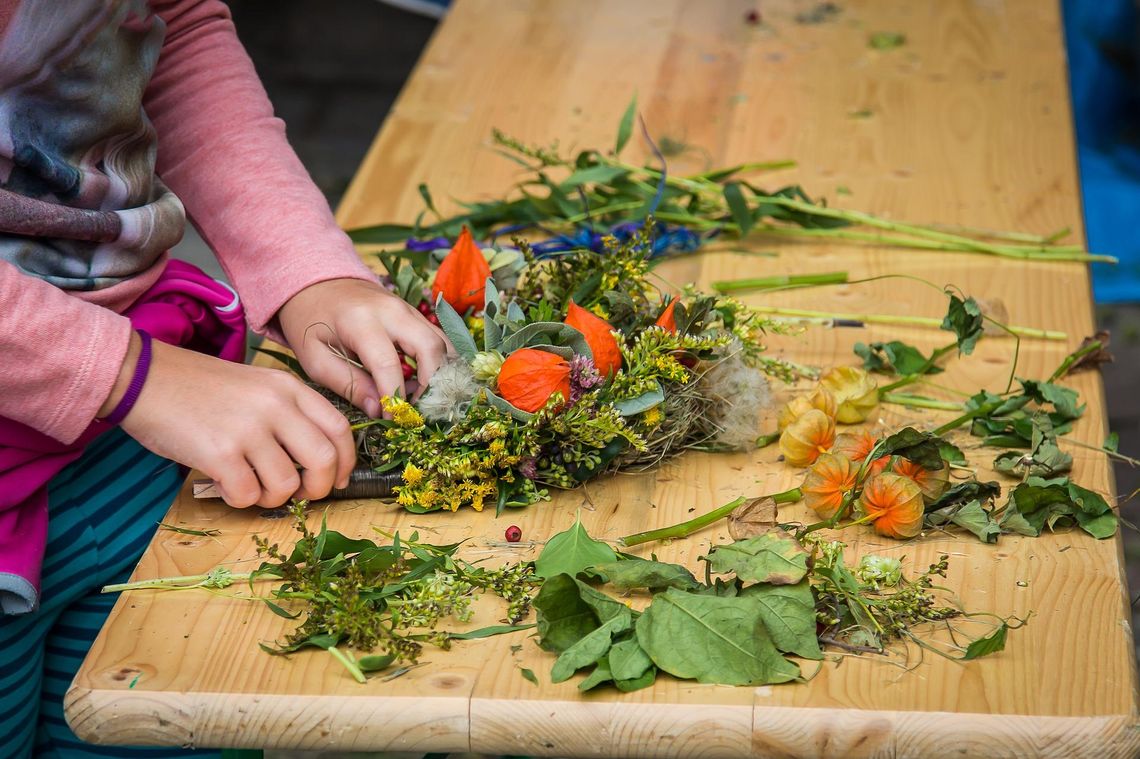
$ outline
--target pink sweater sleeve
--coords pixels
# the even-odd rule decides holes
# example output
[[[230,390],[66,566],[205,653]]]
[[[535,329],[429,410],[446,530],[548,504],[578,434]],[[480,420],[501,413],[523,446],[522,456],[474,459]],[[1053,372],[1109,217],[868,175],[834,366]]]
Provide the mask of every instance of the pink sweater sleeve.
[[[216,254],[244,302],[252,329],[265,333],[278,310],[289,298],[308,285],[336,278],[376,279],[359,258],[347,236],[338,228],[326,201],[287,142],[283,122],[277,118],[250,61],[236,36],[228,8],[219,0],[152,0],[152,6],[168,25],[166,40],[143,103],[158,132],[158,175],[180,197],[196,227]]]
[[[0,357],[0,415],[21,422],[65,443],[73,442],[90,423],[111,391],[127,352],[131,330],[129,320],[110,309],[77,298],[40,279],[24,274],[9,263],[0,261]]]

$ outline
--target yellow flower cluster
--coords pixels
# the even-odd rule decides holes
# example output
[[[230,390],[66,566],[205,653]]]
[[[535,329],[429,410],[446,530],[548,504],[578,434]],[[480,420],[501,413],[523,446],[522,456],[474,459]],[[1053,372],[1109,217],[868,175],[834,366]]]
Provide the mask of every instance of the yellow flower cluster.
[[[405,429],[412,429],[424,426],[424,419],[416,409],[404,399],[392,397],[386,397],[381,400],[384,410],[392,415],[393,420],[398,427]]]

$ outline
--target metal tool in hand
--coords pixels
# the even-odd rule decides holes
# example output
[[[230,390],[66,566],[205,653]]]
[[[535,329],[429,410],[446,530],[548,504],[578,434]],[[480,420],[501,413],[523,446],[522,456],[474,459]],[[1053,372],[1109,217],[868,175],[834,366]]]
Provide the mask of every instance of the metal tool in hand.
[[[367,468],[358,468],[351,471],[348,487],[341,489],[333,489],[327,497],[329,499],[348,499],[387,498],[395,495],[394,488],[401,483],[401,475],[397,472],[379,473]],[[192,481],[193,497],[197,499],[223,498],[218,483],[212,480],[202,479]]]

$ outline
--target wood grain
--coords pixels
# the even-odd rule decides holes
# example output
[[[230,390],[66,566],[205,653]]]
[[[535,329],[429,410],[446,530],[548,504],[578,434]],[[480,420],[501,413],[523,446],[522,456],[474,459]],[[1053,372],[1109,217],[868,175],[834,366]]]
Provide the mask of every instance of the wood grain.
[[[461,0],[440,29],[373,145],[338,213],[345,227],[413,218],[421,207],[415,184],[427,181],[436,199],[498,196],[516,178],[517,167],[486,149],[492,125],[528,141],[583,147],[611,144],[617,120],[634,90],[652,133],[701,147],[675,159],[675,172],[745,161],[796,158],[799,166],[758,180],[770,188],[796,182],[836,203],[897,218],[1047,233],[1068,225],[1083,239],[1058,7],[1053,3],[880,0],[845,3],[836,22],[800,25],[793,18],[808,2],[763,2],[764,26],[744,23],[752,0],[603,2],[599,0]],[[982,545],[968,537],[932,534],[902,544],[852,530],[850,551],[904,556],[908,567],[922,567],[943,551],[952,555],[948,582],[969,609],[1034,617],[1001,654],[963,666],[934,656],[890,659],[845,657],[826,664],[805,684],[752,689],[701,686],[664,677],[649,691],[579,695],[574,683],[549,684],[550,659],[522,634],[456,644],[451,652],[428,652],[427,665],[391,682],[357,685],[323,653],[269,658],[255,644],[281,636],[288,623],[249,601],[198,592],[138,592],[121,599],[68,695],[68,719],[81,737],[96,742],[361,749],[467,750],[561,756],[1125,757],[1140,753],[1135,669],[1120,542],[1068,533]],[[497,520],[489,512],[410,516],[378,502],[333,503],[327,516],[334,529],[365,536],[373,525],[412,530],[446,543],[465,537],[468,557],[533,558],[537,541],[569,525],[577,508],[591,534],[606,539],[687,518],[736,497],[784,490],[802,479],[769,449],[751,455],[686,455],[649,474],[618,476]],[[1016,374],[1044,377],[1093,326],[1089,279],[1083,266],[756,239],[744,247],[779,255],[761,259],[724,249],[668,263],[663,275],[679,284],[766,273],[847,270],[856,278],[906,273],[1004,303],[1013,323],[1067,331],[1069,343],[1022,342]],[[135,574],[141,578],[252,566],[254,533],[291,541],[287,525],[191,498],[187,489],[165,521],[223,532],[218,541],[159,532]],[[824,309],[941,316],[944,299],[913,280],[890,280],[750,298],[750,302]],[[811,330],[800,336],[772,338],[772,351],[807,364],[851,363],[853,342],[899,338],[929,349],[947,340],[934,330],[875,327],[863,330]],[[992,338],[940,379],[962,390],[1003,389],[1011,371],[1012,341]],[[1082,373],[1070,381],[1090,407],[1072,438],[1097,445],[1107,432],[1100,377]],[[713,527],[688,540],[642,549],[691,566],[726,530]],[[1105,456],[1073,446],[1076,481],[1112,496]],[[873,426],[934,425],[946,414],[885,408]],[[866,46],[872,31],[904,31],[906,46],[882,53]],[[496,548],[512,521],[525,533],[519,548]],[[475,623],[495,622],[497,610],[486,605]],[[519,675],[523,666],[539,674],[539,687]],[[987,463],[993,452],[971,450],[974,463]],[[803,518],[803,507],[791,506],[781,516]]]

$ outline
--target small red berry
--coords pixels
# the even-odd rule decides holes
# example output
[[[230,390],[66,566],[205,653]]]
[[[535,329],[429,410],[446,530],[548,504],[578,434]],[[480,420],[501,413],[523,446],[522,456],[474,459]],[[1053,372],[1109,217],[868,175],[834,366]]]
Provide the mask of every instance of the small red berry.
[[[412,366],[405,362],[401,364],[401,366],[403,377],[405,381],[409,380],[415,375],[416,371]]]
[[[757,25],[761,23],[761,15],[759,10],[753,9],[748,12],[745,17],[746,22],[751,25]]]
[[[438,318],[435,313],[427,314],[427,320],[432,324],[436,326],[440,326],[440,322]]]
[[[431,305],[428,301],[424,300],[419,303],[417,307],[420,313],[426,316],[432,313],[433,309]]]
[[[522,535],[522,531],[518,526],[512,525],[505,530],[505,538],[507,542],[513,543],[520,542]]]

